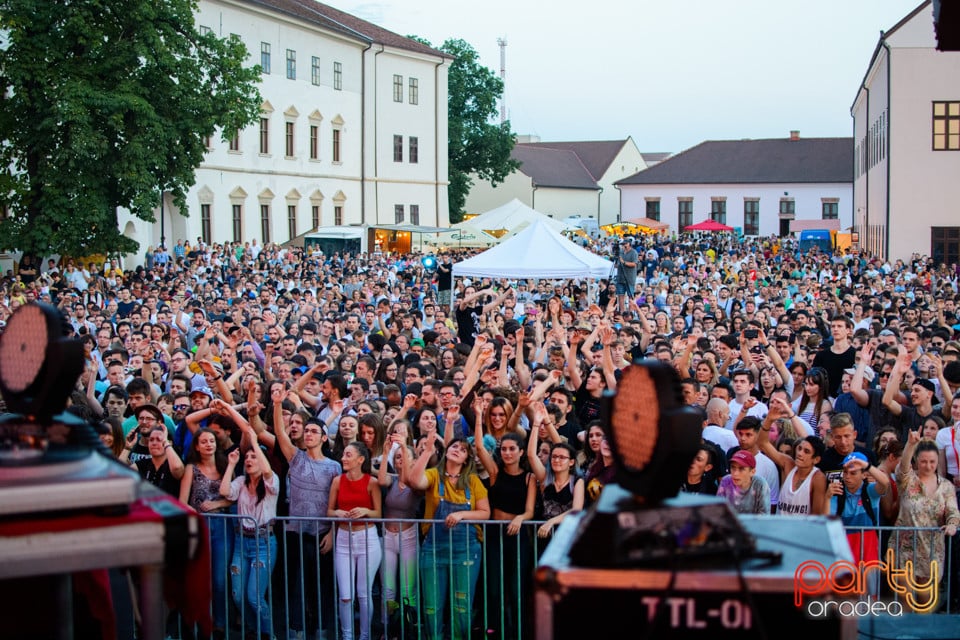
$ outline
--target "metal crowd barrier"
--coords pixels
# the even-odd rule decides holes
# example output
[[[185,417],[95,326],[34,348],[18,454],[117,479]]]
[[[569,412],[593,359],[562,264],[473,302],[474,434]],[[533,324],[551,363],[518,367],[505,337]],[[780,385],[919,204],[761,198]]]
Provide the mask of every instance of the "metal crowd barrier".
[[[442,520],[367,520],[278,518],[270,531],[260,530],[251,538],[236,537],[240,526],[252,527],[251,519],[227,514],[208,514],[214,570],[213,612],[227,639],[267,633],[274,638],[359,638],[362,628],[357,609],[369,616],[369,638],[532,638],[533,567],[549,540],[536,535],[542,522],[525,521],[517,535],[507,536],[505,521],[467,521],[448,529]],[[937,528],[847,527],[854,560],[887,560],[886,550],[892,539],[894,549],[910,549],[910,558],[895,552],[891,558],[898,571],[909,558],[915,576],[929,575],[930,559],[919,554],[943,542],[944,560],[937,573],[945,578],[937,581],[938,603],[930,612],[956,613],[957,573],[953,558],[957,540],[948,538]],[[336,569],[336,539],[326,548],[322,536],[311,535],[310,531],[354,525],[353,533],[361,534],[371,522],[376,528],[376,548],[366,546],[360,555],[354,548],[341,549],[341,564],[350,567],[349,591],[342,593]],[[907,603],[905,596],[891,588],[886,578],[891,573],[882,569],[865,571],[864,589],[853,593],[861,598]],[[268,577],[244,563],[231,570],[236,541],[242,541],[250,554],[276,548],[276,562]],[[474,546],[463,533],[467,527],[480,527],[484,542]],[[243,606],[243,599],[251,594],[264,594],[261,607]],[[409,530],[388,543],[384,534],[388,526]],[[423,537],[421,526],[437,527],[432,544]],[[375,574],[357,588],[357,578],[361,571]],[[354,633],[341,636],[347,615]],[[219,570],[225,580],[217,581]]]

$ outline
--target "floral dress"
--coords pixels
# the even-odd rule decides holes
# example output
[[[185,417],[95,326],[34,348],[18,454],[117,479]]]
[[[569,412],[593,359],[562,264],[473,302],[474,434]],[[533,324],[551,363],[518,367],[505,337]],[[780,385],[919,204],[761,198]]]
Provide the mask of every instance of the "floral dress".
[[[896,523],[896,527],[924,528],[939,527],[949,524],[960,525],[960,513],[953,484],[937,475],[937,488],[932,494],[926,495],[921,481],[909,464],[901,464],[896,476],[900,501],[900,510]],[[913,561],[913,572],[917,577],[930,578],[930,560],[938,560],[938,581],[943,575],[945,552],[945,538],[941,532],[922,531],[918,532],[895,532],[890,539],[889,548],[894,550],[897,556],[896,561],[898,568],[904,568],[905,561]]]

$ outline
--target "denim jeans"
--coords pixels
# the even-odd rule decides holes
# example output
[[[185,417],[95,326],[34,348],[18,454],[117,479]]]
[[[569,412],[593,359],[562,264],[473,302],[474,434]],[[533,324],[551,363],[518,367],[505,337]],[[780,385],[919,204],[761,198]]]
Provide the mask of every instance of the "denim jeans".
[[[305,533],[286,531],[285,538],[286,569],[289,593],[289,627],[293,630],[311,633],[319,629],[335,629],[334,606],[336,598],[334,584],[333,551],[323,554],[319,552],[319,542],[326,533],[322,533],[318,536]]]
[[[442,531],[433,539],[429,537],[421,549],[420,568],[423,602],[423,613],[426,637],[431,638],[449,637],[456,638],[468,638],[470,630],[472,606],[476,585],[480,570],[481,545],[475,538],[472,525],[461,524],[457,526],[469,530],[470,536],[465,542],[461,535],[458,545],[447,540],[447,530]],[[449,633],[444,634],[441,627],[447,598],[452,592],[450,617],[451,629]],[[442,524],[434,524],[432,528],[446,529]]]
[[[227,568],[233,558],[234,538],[231,523],[225,516],[211,516],[206,519],[209,531],[211,562],[212,592],[213,626],[218,629],[226,629],[227,605]]]
[[[246,630],[258,633],[272,633],[271,609],[266,594],[271,582],[271,575],[276,563],[277,555],[276,539],[272,533],[264,537],[249,537],[236,533],[234,551],[230,569],[232,580],[232,592],[234,603],[241,609]]]

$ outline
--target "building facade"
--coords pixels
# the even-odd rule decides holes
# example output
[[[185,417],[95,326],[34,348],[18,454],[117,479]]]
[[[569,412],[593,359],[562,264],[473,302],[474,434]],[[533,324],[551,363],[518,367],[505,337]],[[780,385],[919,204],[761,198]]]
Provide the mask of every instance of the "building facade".
[[[621,192],[621,218],[625,220],[645,217],[667,223],[673,232],[681,232],[685,227],[709,218],[738,229],[748,236],[788,235],[792,221],[823,221],[825,228],[848,228],[852,220],[852,138],[800,138],[798,132],[792,132],[789,139],[719,141],[707,141],[616,183]]]
[[[620,195],[614,185],[617,181],[641,170],[647,166],[633,139],[607,141],[581,141],[541,142],[536,137],[526,136],[519,139],[512,153],[512,158],[520,162],[521,166],[495,187],[488,181],[481,180],[474,176],[474,182],[466,201],[466,212],[472,214],[479,214],[503,205],[515,198],[540,212],[557,219],[576,215],[597,220],[600,225],[616,222],[620,207]]]
[[[859,232],[861,246],[889,259],[908,258],[914,253],[931,256],[939,262],[960,263],[960,133],[960,52],[936,50],[932,3],[928,0],[920,5],[896,25],[881,35],[851,108],[854,125],[854,230]]]
[[[159,244],[163,235],[168,247],[178,240],[283,242],[323,226],[409,223],[434,226],[449,226],[447,190],[447,70],[451,59],[440,52],[311,0],[201,0],[196,20],[201,29],[210,29],[222,37],[237,33],[251,53],[250,63],[262,65],[260,121],[224,141],[219,136],[209,139],[208,152],[187,197],[187,217],[174,210],[168,194],[153,224],[128,216],[120,221],[124,234],[139,241],[142,249]]]

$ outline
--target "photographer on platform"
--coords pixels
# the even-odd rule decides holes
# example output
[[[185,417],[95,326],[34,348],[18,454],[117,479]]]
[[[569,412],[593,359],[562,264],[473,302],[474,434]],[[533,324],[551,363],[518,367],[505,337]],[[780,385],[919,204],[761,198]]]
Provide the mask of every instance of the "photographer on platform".
[[[626,312],[629,308],[628,300],[634,297],[639,256],[634,246],[634,238],[625,235],[620,242],[620,250],[615,252],[614,256],[616,269],[615,281],[618,304],[618,310],[622,313]]]

